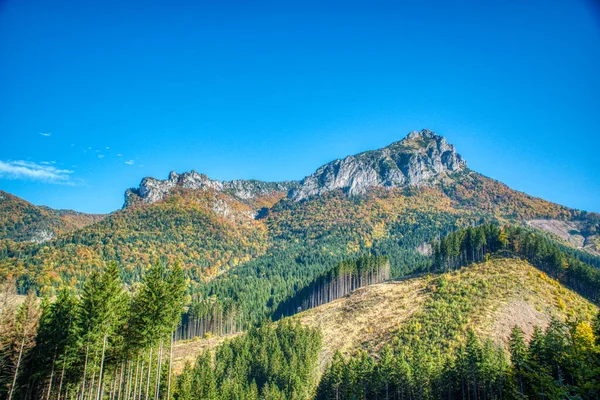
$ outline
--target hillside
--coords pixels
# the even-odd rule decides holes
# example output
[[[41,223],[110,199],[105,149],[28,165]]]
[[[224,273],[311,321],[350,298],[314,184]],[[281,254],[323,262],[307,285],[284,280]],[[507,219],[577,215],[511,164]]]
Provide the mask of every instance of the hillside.
[[[319,364],[322,372],[327,367],[336,351],[347,357],[359,355],[363,350],[377,358],[385,344],[397,346],[403,344],[408,345],[417,335],[426,346],[432,346],[438,349],[438,356],[449,353],[466,340],[467,329],[472,328],[482,341],[490,339],[508,352],[508,339],[515,325],[524,331],[526,340],[530,338],[536,326],[545,330],[553,318],[561,322],[576,321],[593,321],[598,311],[598,307],[522,260],[500,258],[473,265],[445,274],[434,274],[389,281],[359,289],[340,299],[298,314],[290,319],[300,321],[302,325],[317,329],[322,335],[322,347]],[[178,343],[174,348],[174,370],[178,373],[183,370],[185,362],[193,362],[196,356],[206,350],[214,350],[225,341],[238,335],[232,335],[225,337],[215,337]]]
[[[266,251],[266,228],[263,223],[254,219],[255,210],[224,193],[216,191],[192,191],[183,189],[150,207],[135,207],[114,213],[97,223],[79,230],[62,235],[42,246],[7,244],[9,255],[19,252],[21,256],[5,259],[3,274],[7,274],[11,271],[20,271],[32,280],[56,287],[62,283],[75,284],[82,281],[92,270],[104,267],[109,260],[117,261],[122,267],[124,277],[130,282],[139,280],[147,266],[159,259],[170,264],[180,262],[192,283],[199,284],[231,267],[249,260]],[[3,265],[0,261],[0,272]]]
[[[529,338],[535,325],[545,329],[553,317],[565,322],[569,318],[591,321],[597,312],[597,307],[577,294],[561,285],[525,261],[514,259],[494,259],[488,262],[477,264],[446,274],[425,276],[391,281],[362,288],[339,300],[307,311],[295,316],[305,325],[319,329],[323,335],[323,361],[328,361],[336,350],[345,355],[357,354],[361,349],[375,355],[386,343],[408,340],[414,333],[430,341],[441,329],[454,338],[445,344],[451,349],[465,339],[466,330],[471,326],[481,338],[492,338],[495,343],[506,346],[511,329],[516,325],[522,328]],[[443,346],[443,341],[436,341],[436,345]]]
[[[36,206],[7,192],[0,190],[0,240],[7,239],[19,242],[26,241],[38,243],[42,243],[60,235],[80,229],[103,219],[106,215],[82,213],[70,210],[57,210],[42,206]]]
[[[528,225],[550,233],[567,245],[576,249],[584,250],[596,256],[600,256],[600,217],[596,214],[592,214],[586,218],[568,221],[551,219],[540,219],[527,221]]]

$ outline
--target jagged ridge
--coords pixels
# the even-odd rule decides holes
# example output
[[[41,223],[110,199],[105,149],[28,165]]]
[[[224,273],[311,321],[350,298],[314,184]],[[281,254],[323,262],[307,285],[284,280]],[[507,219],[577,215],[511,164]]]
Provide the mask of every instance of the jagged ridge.
[[[247,200],[253,199],[258,196],[270,195],[276,192],[282,192],[286,193],[298,184],[294,181],[274,182],[265,182],[257,180],[240,180],[224,181],[212,180],[206,175],[193,171],[180,174],[172,171],[167,180],[161,180],[151,177],[147,177],[142,180],[138,188],[128,189],[125,194],[125,201],[124,208],[139,204],[151,204],[161,200],[168,196],[174,188],[193,189],[199,190],[206,189],[211,189],[216,191],[228,193],[243,202]]]
[[[162,180],[149,177],[143,179],[138,188],[126,190],[124,208],[138,204],[152,204],[168,196],[174,188],[201,189],[209,188],[214,190],[227,192],[242,201],[277,192],[287,192],[290,198],[297,201],[334,190],[341,189],[352,195],[364,194],[370,187],[389,187],[421,186],[434,183],[446,176],[466,168],[466,163],[445,138],[429,130],[410,132],[407,137],[382,149],[365,152],[334,161],[321,167],[314,173],[301,181],[267,182],[250,180],[217,181],[195,171],[179,174],[171,172],[168,179]]]
[[[340,189],[345,191],[352,195],[364,194],[370,187],[390,187],[421,186],[437,182],[443,177],[466,168],[466,162],[444,138],[426,129],[419,132],[414,130],[407,137],[382,149],[365,152],[329,163],[319,168],[316,172],[302,180],[298,188],[290,192],[290,197],[297,201],[313,196]]]

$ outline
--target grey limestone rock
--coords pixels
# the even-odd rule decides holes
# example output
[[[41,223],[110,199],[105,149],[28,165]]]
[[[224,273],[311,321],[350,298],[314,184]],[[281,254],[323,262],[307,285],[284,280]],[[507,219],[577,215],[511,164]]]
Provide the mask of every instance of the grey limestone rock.
[[[347,191],[350,195],[358,195],[363,193],[371,187],[390,187],[423,186],[435,183],[443,177],[466,168],[466,163],[445,138],[427,130],[412,132],[405,138],[382,149],[362,153],[329,163],[319,168],[316,172],[302,180],[299,186],[290,192],[289,197],[298,201],[316,195],[339,189]]]
[[[374,187],[393,188],[411,186],[424,186],[434,184],[445,177],[462,170],[466,169],[466,163],[445,138],[425,129],[409,133],[405,138],[382,149],[365,152],[333,161],[321,167],[315,172],[301,181],[267,182],[248,180],[217,181],[195,171],[179,174],[171,172],[168,179],[162,180],[149,177],[143,179],[138,188],[128,189],[125,194],[125,208],[134,204],[150,204],[165,199],[175,187],[191,189],[210,189],[228,193],[242,201],[252,199],[258,195],[263,195],[279,191],[287,192],[290,199],[298,201],[334,190],[343,190],[352,195],[359,195]]]
[[[174,188],[178,187],[197,190],[210,189],[218,191],[226,192],[243,201],[251,199],[258,195],[263,195],[272,193],[276,191],[287,192],[297,184],[297,182],[266,182],[255,180],[242,180],[224,181],[212,180],[206,175],[194,171],[178,174],[172,171],[169,175],[169,179],[161,180],[150,177],[143,178],[138,188],[128,189],[125,194],[125,200],[124,209],[135,204],[151,204],[161,200],[168,196]]]

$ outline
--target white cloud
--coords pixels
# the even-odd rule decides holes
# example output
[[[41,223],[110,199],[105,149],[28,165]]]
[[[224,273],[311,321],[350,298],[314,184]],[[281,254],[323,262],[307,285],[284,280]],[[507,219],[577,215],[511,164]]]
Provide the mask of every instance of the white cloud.
[[[17,160],[19,161],[0,161],[0,177],[4,177],[10,179],[26,179],[42,181],[48,183],[72,185],[73,183],[71,179],[72,170],[60,169],[50,165],[44,165],[39,163]]]
[[[48,133],[40,132],[39,134],[45,137],[50,137],[52,134],[53,133],[47,132]]]
[[[125,162],[125,164],[132,165],[136,162],[133,160],[129,160]]]
[[[98,155],[98,159],[99,157],[100,159],[105,157],[103,156],[105,155],[100,154],[102,155]]]
[[[108,150],[111,148],[108,146],[106,146],[105,149]]]
[[[118,155],[117,153],[117,157],[121,157],[123,155],[119,153]]]

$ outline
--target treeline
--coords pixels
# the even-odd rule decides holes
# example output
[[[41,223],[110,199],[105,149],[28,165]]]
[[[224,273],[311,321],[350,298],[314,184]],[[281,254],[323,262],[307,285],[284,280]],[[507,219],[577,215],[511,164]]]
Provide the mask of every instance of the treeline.
[[[182,311],[185,284],[182,270],[177,266],[171,269],[160,263],[154,264],[132,292],[126,291],[115,263],[111,263],[103,273],[94,272],[85,282],[79,296],[67,289],[61,290],[53,303],[44,298],[39,304],[32,293],[19,307],[14,307],[7,301],[2,310],[0,325],[2,329],[0,339],[0,398],[15,399],[94,399],[113,398],[130,399],[134,398],[159,399],[162,393],[171,392],[171,349],[174,333]],[[10,289],[5,289],[7,300]]]
[[[554,319],[544,333],[537,326],[528,344],[525,340],[523,331],[515,325],[509,340],[509,358],[505,356],[504,350],[487,341],[481,343],[472,330],[467,331],[466,341],[452,354],[448,355],[442,368],[431,368],[429,361],[431,349],[422,346],[410,347],[384,348],[378,359],[363,354],[346,360],[337,352],[334,356],[332,362],[320,381],[316,399],[384,399],[388,400],[413,399],[417,400],[432,399],[597,399],[600,392],[600,319],[597,319],[594,328],[585,322],[566,324]]]
[[[284,317],[293,315],[302,311],[331,302],[359,288],[386,280],[390,278],[390,264],[387,257],[369,255],[353,260],[342,261],[329,271],[319,276],[289,299],[279,304],[273,315],[273,321]]]
[[[431,241],[433,265],[434,270],[446,271],[484,260],[486,254],[495,252],[503,248],[507,243],[507,235],[497,225],[489,224],[484,224],[477,227],[471,227],[458,230],[436,240]]]
[[[327,303],[339,298],[358,288],[390,279],[390,264],[387,257],[368,255],[357,258],[339,262],[332,268],[320,275],[301,289],[295,291],[296,294],[279,304],[273,313],[265,315],[274,320],[278,320],[283,317],[293,315],[301,311]],[[192,339],[196,337],[202,337],[207,334],[224,335],[238,332],[252,326],[256,322],[248,319],[239,310],[238,303],[232,299],[218,300],[214,295],[204,299],[196,295],[187,310],[182,316],[181,322],[175,334],[175,341]]]
[[[345,202],[330,204],[328,198],[317,198],[311,201],[315,207],[310,213],[322,217],[323,221],[286,229],[278,236],[273,237],[272,247],[266,254],[237,267],[198,288],[197,295],[202,298],[215,298],[221,302],[234,301],[240,320],[245,328],[269,318],[274,318],[280,303],[287,301],[324,274],[336,267],[341,262],[364,255],[387,257],[390,264],[390,277],[398,277],[431,269],[431,259],[415,250],[438,232],[449,232],[466,223],[451,212],[412,210],[408,213],[400,213],[399,218],[389,224],[387,234],[369,241],[361,237],[361,232],[352,225],[365,218],[357,210],[364,206],[361,201],[353,202],[339,195]],[[289,207],[290,218],[284,220],[291,224],[300,220],[291,216],[305,211],[300,204],[277,203],[276,209]],[[348,251],[348,242],[357,242],[357,250]],[[411,204],[422,201],[411,197]],[[343,211],[349,208],[351,215],[347,216]],[[477,218],[467,222],[472,223],[479,222]],[[335,214],[336,218],[326,217]]]
[[[195,337],[202,337],[207,334],[226,335],[240,331],[245,327],[244,322],[235,302],[230,299],[220,301],[213,297],[206,299],[200,299],[194,298],[188,309],[182,316],[180,324],[177,329],[175,336],[175,341],[192,339]]]
[[[526,259],[532,264],[546,273],[550,276],[571,288],[592,301],[598,301],[600,292],[600,270],[584,263],[571,254],[561,251],[558,245],[543,235],[518,227],[505,227],[509,241],[507,249]]]
[[[178,400],[247,400],[306,399],[313,398],[317,383],[318,359],[321,346],[321,338],[318,331],[284,319],[277,324],[267,323],[258,328],[252,328],[247,333],[226,342],[217,348],[215,353],[207,352],[199,355],[194,365],[187,364],[178,378],[174,398]]]
[[[491,254],[501,251],[503,256],[513,256],[525,259],[548,275],[566,285],[592,301],[598,301],[600,293],[600,270],[581,261],[575,254],[562,251],[558,245],[543,234],[521,227],[506,226],[502,228],[492,224],[486,224],[476,227],[471,227],[453,232],[439,240],[431,241],[432,250],[433,266],[436,270],[445,271],[458,268],[472,263],[482,261]]]

